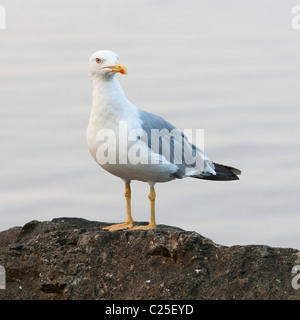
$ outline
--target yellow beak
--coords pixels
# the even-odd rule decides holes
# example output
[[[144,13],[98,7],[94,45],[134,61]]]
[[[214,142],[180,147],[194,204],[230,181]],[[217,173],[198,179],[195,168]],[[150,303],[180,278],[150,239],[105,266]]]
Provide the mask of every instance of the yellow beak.
[[[108,68],[112,70],[114,72],[120,72],[122,74],[126,74],[128,73],[126,67],[123,65],[119,63],[116,63],[115,66],[107,67],[105,68]]]

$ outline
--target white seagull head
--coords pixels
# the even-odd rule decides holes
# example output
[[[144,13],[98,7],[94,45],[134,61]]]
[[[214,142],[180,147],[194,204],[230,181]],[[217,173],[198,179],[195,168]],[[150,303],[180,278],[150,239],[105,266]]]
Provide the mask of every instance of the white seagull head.
[[[108,79],[115,75],[116,73],[127,74],[127,70],[126,67],[121,64],[117,62],[118,58],[117,54],[111,51],[105,50],[101,50],[96,52],[90,57],[89,64],[89,68],[90,76],[91,78],[95,77],[99,77]]]

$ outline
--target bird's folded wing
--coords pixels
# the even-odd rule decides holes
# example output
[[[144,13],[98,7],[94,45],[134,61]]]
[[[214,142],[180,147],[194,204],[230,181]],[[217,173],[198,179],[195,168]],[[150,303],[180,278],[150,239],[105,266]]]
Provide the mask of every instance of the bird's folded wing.
[[[215,175],[214,165],[203,151],[193,144],[189,142],[187,137],[183,132],[161,117],[141,110],[139,110],[139,116],[142,122],[142,127],[144,134],[139,138],[146,143],[153,154],[159,154],[162,161],[167,161],[174,164],[178,167],[176,174],[177,178],[182,178],[188,176],[198,175],[204,173]]]

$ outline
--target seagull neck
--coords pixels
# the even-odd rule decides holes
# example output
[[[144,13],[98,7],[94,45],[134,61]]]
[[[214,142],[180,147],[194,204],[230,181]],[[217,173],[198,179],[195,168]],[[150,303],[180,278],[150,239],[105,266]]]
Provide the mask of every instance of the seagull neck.
[[[103,79],[96,78],[92,79],[93,93],[93,108],[102,109],[100,110],[107,109],[121,109],[128,101],[119,83],[115,77],[113,77],[106,81],[101,80]]]

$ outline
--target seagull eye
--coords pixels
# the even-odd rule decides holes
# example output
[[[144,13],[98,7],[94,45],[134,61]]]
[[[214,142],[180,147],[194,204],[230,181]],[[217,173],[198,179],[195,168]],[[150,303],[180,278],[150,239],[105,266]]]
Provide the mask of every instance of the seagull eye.
[[[100,58],[96,58],[96,62],[99,63],[101,62],[101,59]]]

